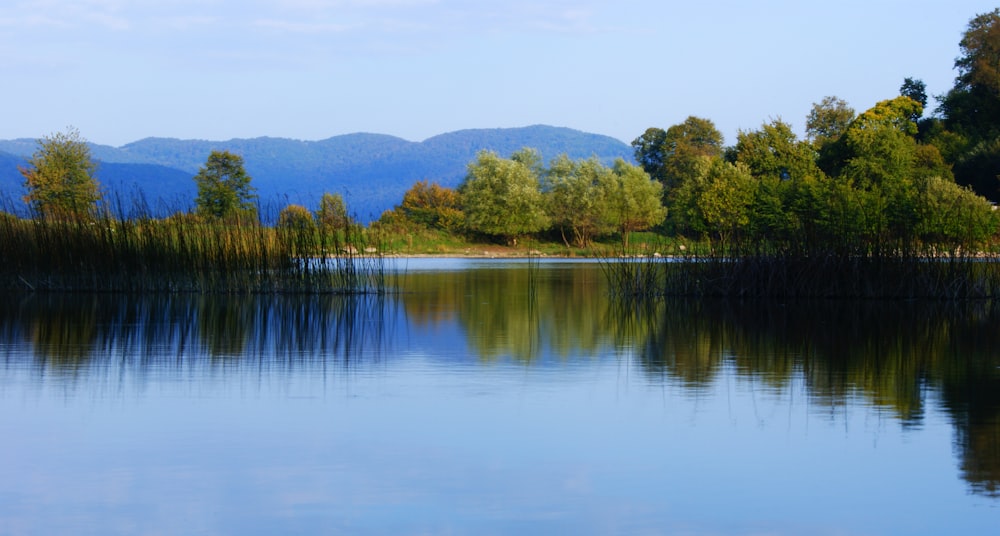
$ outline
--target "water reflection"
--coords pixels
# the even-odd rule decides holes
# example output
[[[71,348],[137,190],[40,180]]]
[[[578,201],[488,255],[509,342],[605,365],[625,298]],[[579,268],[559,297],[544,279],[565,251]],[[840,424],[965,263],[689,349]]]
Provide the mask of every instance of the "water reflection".
[[[154,367],[160,372],[184,368],[202,361],[208,365],[238,361],[272,365],[316,362],[349,364],[356,359],[378,359],[388,351],[391,339],[382,332],[395,324],[391,308],[384,307],[379,297],[303,296],[224,296],[177,295],[141,296],[108,294],[41,294],[5,300],[0,305],[0,345],[7,349],[8,367],[24,355],[20,345],[28,344],[35,369],[46,375],[73,378],[90,369],[103,370],[111,363],[140,372],[147,367]]]
[[[549,367],[603,360],[624,360],[639,366],[646,380],[701,396],[727,377],[754,383],[755,388],[783,392],[804,384],[809,405],[830,410],[859,401],[892,415],[902,426],[919,429],[927,415],[929,400],[939,403],[954,427],[955,447],[962,475],[977,494],[1000,497],[1000,336],[1000,309],[989,303],[962,304],[881,302],[738,303],[714,301],[671,301],[642,305],[609,303],[598,266],[561,264],[537,270],[527,266],[482,267],[474,269],[406,274],[401,294],[385,298],[324,296],[210,296],[34,295],[0,300],[0,352],[7,370],[31,370],[40,386],[45,381],[86,382],[90,376],[148,382],[151,374],[180,378],[193,370],[254,371],[258,374],[308,373],[321,368],[381,365],[415,352],[443,363],[458,360],[486,363],[509,360],[529,366]]]

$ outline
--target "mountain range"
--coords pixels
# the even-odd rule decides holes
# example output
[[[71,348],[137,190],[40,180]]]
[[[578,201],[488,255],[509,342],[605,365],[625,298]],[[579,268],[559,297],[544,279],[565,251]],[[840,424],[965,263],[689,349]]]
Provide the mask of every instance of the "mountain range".
[[[294,202],[314,209],[323,192],[341,193],[350,212],[366,223],[401,202],[404,192],[418,181],[424,180],[455,188],[465,176],[467,167],[479,150],[492,150],[504,157],[526,146],[538,149],[545,163],[563,153],[575,159],[595,156],[608,163],[620,157],[632,162],[632,147],[612,137],[553,126],[537,125],[520,128],[464,130],[438,135],[417,143],[388,135],[364,133],[341,135],[318,141],[305,141],[269,137],[215,141],[148,138],[118,147],[91,144],[91,156],[98,161],[97,178],[105,192],[128,202],[141,195],[155,212],[166,213],[190,209],[197,192],[193,178],[213,150],[227,150],[242,156],[248,173],[264,207],[281,207]],[[36,139],[0,140],[0,208],[17,211],[23,207],[23,178],[18,170],[38,147]]]

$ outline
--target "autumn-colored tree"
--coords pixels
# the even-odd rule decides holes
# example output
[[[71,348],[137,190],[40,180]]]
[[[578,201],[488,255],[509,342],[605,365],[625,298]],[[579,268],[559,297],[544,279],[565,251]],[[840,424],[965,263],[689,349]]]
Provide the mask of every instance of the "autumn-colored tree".
[[[352,220],[348,214],[346,205],[341,195],[327,192],[322,195],[320,201],[318,210],[314,214],[316,222],[322,232],[327,235],[337,231],[346,229],[352,224]]]
[[[292,204],[282,209],[279,214],[278,229],[283,233],[283,237],[292,247],[292,255],[299,255],[311,252],[315,243],[315,237],[316,225],[312,215],[308,209],[300,205]]]
[[[28,161],[27,166],[18,168],[24,179],[28,194],[23,198],[36,213],[43,217],[76,219],[92,213],[101,197],[98,183],[95,177],[96,165],[91,158],[89,146],[76,129],[70,128],[67,132],[50,135],[39,140],[37,150]]]
[[[305,207],[295,204],[291,204],[282,209],[279,214],[278,225],[281,228],[298,232],[304,232],[314,230],[315,226],[312,215]]]
[[[400,209],[410,221],[429,227],[449,231],[457,230],[461,226],[463,219],[458,192],[453,189],[423,180],[416,183],[408,190],[404,194]]]

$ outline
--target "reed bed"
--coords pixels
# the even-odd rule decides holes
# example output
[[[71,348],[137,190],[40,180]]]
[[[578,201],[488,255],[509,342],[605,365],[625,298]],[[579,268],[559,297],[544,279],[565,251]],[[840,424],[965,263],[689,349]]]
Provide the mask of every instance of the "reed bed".
[[[228,221],[212,221],[185,214],[156,219],[132,204],[127,209],[103,210],[99,215],[73,220],[57,220],[38,217],[22,218],[0,212],[0,290],[43,291],[254,293],[386,293],[390,282],[374,238],[359,227],[325,233],[319,229],[290,229],[263,225],[257,218]]]
[[[933,252],[898,254],[845,254],[830,252],[815,252],[810,254],[718,252],[702,256],[664,257],[625,255],[604,256],[602,263],[614,295],[621,298],[638,299],[672,296],[751,298],[934,299],[954,300],[994,298],[1000,296],[1000,256],[993,254],[960,254],[940,255]]]

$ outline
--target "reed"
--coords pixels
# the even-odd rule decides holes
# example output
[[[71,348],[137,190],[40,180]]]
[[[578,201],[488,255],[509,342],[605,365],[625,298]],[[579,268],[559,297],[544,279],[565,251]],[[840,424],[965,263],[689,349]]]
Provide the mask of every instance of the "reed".
[[[88,217],[71,220],[56,220],[35,216],[23,218],[7,214],[0,218],[0,271],[2,290],[55,291],[251,293],[380,293],[388,291],[386,271],[373,239],[361,229],[327,233],[315,229],[307,233],[265,225],[257,218],[228,221],[207,220],[182,212],[168,217],[154,217],[146,202],[138,198],[127,203],[117,202]]]
[[[747,298],[941,299],[948,300],[994,298],[1000,296],[1000,257],[995,254],[951,252],[944,255],[930,247],[925,250],[853,252],[817,250],[795,252],[769,251],[766,246],[755,246],[752,250],[737,248],[716,249],[707,254],[660,258],[647,255],[621,254],[604,256],[602,263],[614,295],[630,299],[675,296]]]

